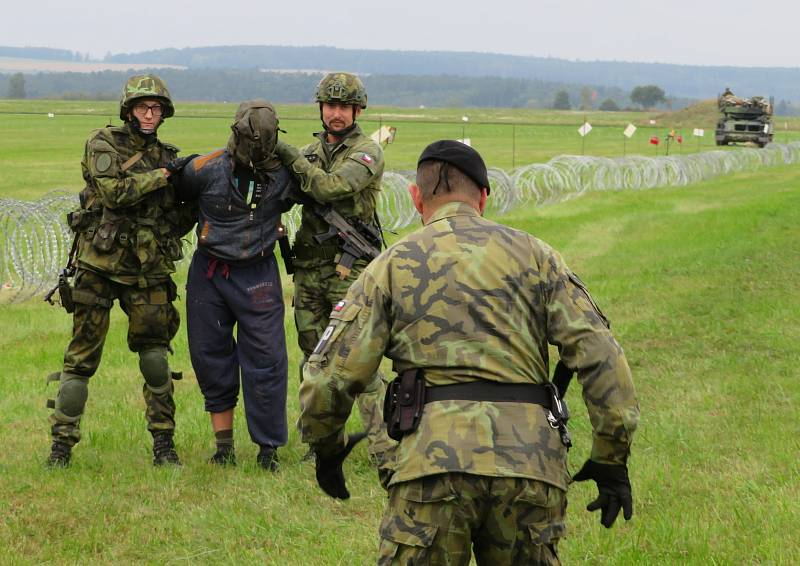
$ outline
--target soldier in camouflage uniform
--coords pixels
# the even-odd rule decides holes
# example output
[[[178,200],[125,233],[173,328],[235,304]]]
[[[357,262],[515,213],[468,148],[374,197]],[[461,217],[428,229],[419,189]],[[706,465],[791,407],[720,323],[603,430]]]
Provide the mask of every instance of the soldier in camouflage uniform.
[[[376,208],[384,167],[382,148],[362,132],[355,120],[367,106],[367,94],[360,79],[353,74],[337,72],[326,75],[317,86],[316,97],[324,130],[315,134],[315,141],[299,150],[279,140],[276,150],[283,164],[289,166],[299,180],[303,192],[319,203],[328,204],[345,218],[354,218],[368,223],[377,222]],[[329,226],[308,207],[303,206],[301,225],[295,237],[294,312],[299,344],[305,359],[311,354],[327,325],[333,305],[343,298],[351,284],[367,265],[366,259],[357,260],[348,274],[342,278],[336,271],[340,249],[336,243],[321,245],[314,240],[314,236],[327,231]],[[391,443],[386,436],[378,434],[383,424],[380,408],[385,391],[382,379],[377,379],[359,398],[360,413],[369,436],[371,456],[381,470],[387,468]]]
[[[173,304],[178,292],[170,276],[175,270],[174,262],[183,257],[180,237],[190,230],[196,219],[195,211],[179,205],[168,179],[176,166],[177,148],[158,139],[156,132],[162,121],[174,114],[174,107],[165,84],[156,75],[139,75],[129,78],[124,87],[120,104],[121,127],[107,127],[93,131],[87,140],[81,165],[86,187],[81,193],[81,209],[70,215],[70,226],[76,234],[75,260],[73,337],[65,352],[62,372],[53,376],[60,383],[51,418],[53,442],[48,462],[52,466],[66,466],[70,461],[72,447],[81,439],[80,424],[88,394],[88,382],[99,366],[114,300],[118,300],[129,321],[127,339],[129,348],[139,356],[139,367],[144,379],[143,389],[148,427],[153,436],[154,464],[180,464],[173,442],[175,404],[173,398],[173,374],[169,369],[167,353],[179,325],[179,315]]]
[[[622,506],[626,520],[632,516],[632,502],[626,464],[632,437],[638,421],[638,409],[628,364],[603,315],[581,282],[557,252],[536,237],[481,218],[490,189],[485,166],[477,151],[448,139],[429,145],[421,156],[411,196],[425,226],[390,247],[366,268],[332,315],[330,325],[306,365],[300,390],[302,439],[314,447],[325,468],[317,480],[330,496],[347,498],[341,467],[342,456],[353,444],[344,431],[355,393],[370,386],[383,354],[390,358],[401,375],[411,370],[424,377],[425,399],[418,427],[401,438],[389,491],[389,501],[380,529],[379,564],[469,565],[471,548],[479,565],[558,564],[557,545],[565,530],[566,489],[570,480],[566,465],[567,448],[552,420],[555,401],[546,402],[549,377],[548,344],[557,345],[563,364],[577,372],[594,431],[592,455],[574,480],[595,479],[601,495],[587,508],[602,509],[602,523],[610,528]]]

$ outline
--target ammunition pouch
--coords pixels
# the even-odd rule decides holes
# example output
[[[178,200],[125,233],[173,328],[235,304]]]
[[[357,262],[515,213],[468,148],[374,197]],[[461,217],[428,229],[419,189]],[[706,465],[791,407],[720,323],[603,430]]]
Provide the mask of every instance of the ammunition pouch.
[[[117,236],[123,223],[125,218],[121,215],[108,208],[104,207],[99,225],[92,240],[92,244],[95,250],[101,253],[109,253],[114,249],[117,242]]]
[[[419,425],[425,403],[425,396],[426,390],[423,370],[419,368],[414,368],[405,371],[401,374],[388,385],[384,402],[384,422],[386,423],[388,436],[398,442],[406,435],[415,432]]]

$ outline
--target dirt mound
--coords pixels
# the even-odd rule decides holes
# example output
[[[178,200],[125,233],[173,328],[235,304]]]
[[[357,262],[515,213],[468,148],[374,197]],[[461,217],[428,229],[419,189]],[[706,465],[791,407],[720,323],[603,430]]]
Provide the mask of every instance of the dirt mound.
[[[675,112],[667,112],[653,117],[660,124],[666,125],[677,128],[697,128],[714,129],[720,114],[718,108],[716,99],[712,99],[702,101]]]

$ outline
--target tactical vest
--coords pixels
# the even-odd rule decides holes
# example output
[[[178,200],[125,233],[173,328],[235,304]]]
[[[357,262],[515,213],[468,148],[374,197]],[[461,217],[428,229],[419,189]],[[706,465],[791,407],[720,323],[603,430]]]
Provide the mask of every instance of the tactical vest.
[[[167,279],[175,270],[174,262],[182,257],[181,236],[189,230],[194,221],[194,212],[178,205],[173,187],[164,183],[163,176],[150,172],[163,166],[176,157],[178,148],[154,139],[149,141],[131,130],[127,124],[121,127],[109,127],[93,131],[87,142],[82,167],[86,186],[80,193],[81,208],[69,216],[70,227],[79,235],[76,260],[79,266],[101,273],[113,280],[125,284],[146,287]],[[107,206],[109,198],[119,204]]]

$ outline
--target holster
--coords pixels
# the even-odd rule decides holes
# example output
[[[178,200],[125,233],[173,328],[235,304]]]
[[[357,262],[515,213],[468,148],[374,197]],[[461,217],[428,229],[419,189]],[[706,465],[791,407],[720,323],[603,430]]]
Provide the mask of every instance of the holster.
[[[62,271],[59,276],[58,281],[58,291],[61,304],[67,313],[73,313],[75,309],[75,305],[72,294],[72,288],[68,281],[67,274]]]
[[[388,437],[400,442],[402,437],[417,430],[421,419],[425,403],[425,383],[423,370],[419,368],[413,368],[403,372],[388,385],[384,405],[384,421],[387,426]]]

